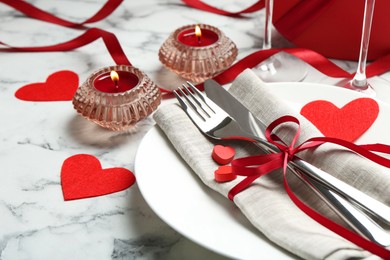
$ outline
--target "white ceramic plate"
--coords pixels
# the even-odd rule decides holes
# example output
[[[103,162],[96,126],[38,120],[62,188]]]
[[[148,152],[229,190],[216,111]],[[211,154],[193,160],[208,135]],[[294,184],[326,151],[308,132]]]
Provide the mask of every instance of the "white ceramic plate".
[[[152,209],[169,225],[188,238],[209,249],[226,256],[237,259],[290,259],[295,257],[284,250],[274,245],[263,236],[258,230],[254,228],[240,211],[232,202],[204,185],[181,158],[160,129],[156,125],[144,138],[140,145],[135,162],[135,171],[138,185],[145,199]],[[307,83],[274,83],[269,85],[272,90],[299,111],[302,106],[310,101],[322,99],[330,101],[340,107],[358,97],[362,97],[359,93],[336,87],[319,84]],[[380,103],[380,113],[376,121],[372,126],[357,142],[362,143],[378,142],[390,144],[390,136],[386,135],[390,127],[386,125],[386,115],[388,120],[390,113],[388,104]]]

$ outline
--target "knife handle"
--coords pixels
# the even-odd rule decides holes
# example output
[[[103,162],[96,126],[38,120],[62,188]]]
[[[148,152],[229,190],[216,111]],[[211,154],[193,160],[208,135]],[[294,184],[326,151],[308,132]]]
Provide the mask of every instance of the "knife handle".
[[[390,224],[390,207],[371,197],[350,185],[338,179],[316,167],[305,161],[299,158],[297,158],[290,162],[293,168],[300,171],[309,177],[314,179],[347,200],[358,205],[360,207],[365,210],[384,221],[385,223]]]
[[[339,181],[349,187],[351,186],[339,180],[297,157],[293,161],[288,164],[288,168],[305,184],[323,200],[326,204],[354,230],[361,235],[374,242],[383,246],[390,246],[390,236],[385,229],[384,229],[375,222],[361,210],[362,208],[355,205],[344,196],[340,196],[338,192],[333,192],[326,183],[331,181],[333,189],[335,188],[334,181],[339,188]],[[269,143],[263,140],[258,140],[262,142],[256,143],[256,144],[267,153],[274,153],[278,151],[276,147]],[[377,201],[363,193],[370,200]],[[353,187],[352,192],[352,196],[355,190],[361,193]],[[347,193],[351,195],[350,189],[347,189]]]
[[[333,209],[335,213],[351,226],[357,233],[376,243],[386,247],[390,245],[390,234],[366,215],[358,208],[354,207],[351,203],[342,197],[328,189],[321,184],[311,179],[305,178],[302,176],[298,176],[304,183],[311,187],[314,192]]]

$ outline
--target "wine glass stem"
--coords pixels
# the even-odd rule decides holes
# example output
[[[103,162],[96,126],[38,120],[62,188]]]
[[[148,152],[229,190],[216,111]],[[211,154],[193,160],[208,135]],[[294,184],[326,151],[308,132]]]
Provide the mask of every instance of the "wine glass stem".
[[[356,73],[352,81],[352,85],[357,88],[361,88],[364,89],[368,87],[366,75],[366,65],[368,49],[370,37],[371,28],[374,9],[375,4],[375,0],[366,0],[365,3],[364,15],[363,22],[361,42],[360,49],[359,57],[358,66]]]
[[[272,25],[271,27],[272,22],[273,10],[273,4],[274,0],[265,0],[265,28],[263,45],[263,49],[266,50],[271,49],[272,45],[271,41]]]

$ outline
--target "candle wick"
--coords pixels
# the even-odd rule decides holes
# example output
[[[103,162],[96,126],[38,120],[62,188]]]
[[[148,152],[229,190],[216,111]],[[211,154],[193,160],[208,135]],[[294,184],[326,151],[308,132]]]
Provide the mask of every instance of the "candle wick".
[[[198,45],[200,45],[201,41],[201,37],[199,36],[197,36],[198,41]]]

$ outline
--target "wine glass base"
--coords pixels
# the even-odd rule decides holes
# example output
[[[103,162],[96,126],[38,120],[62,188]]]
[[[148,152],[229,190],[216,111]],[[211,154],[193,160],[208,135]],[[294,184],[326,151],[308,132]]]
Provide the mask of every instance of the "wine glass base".
[[[367,85],[365,86],[359,87],[352,84],[352,80],[351,80],[347,82],[348,83],[344,85],[345,88],[353,90],[359,92],[368,96],[369,97],[376,97],[376,93],[371,84],[367,83]]]
[[[357,91],[358,92],[368,96],[366,97],[374,98],[376,99],[384,102],[390,104],[390,80],[382,76],[376,76],[367,79],[371,88],[367,91]],[[328,77],[326,76],[320,81],[318,82],[320,83],[328,85],[333,85],[337,87],[345,88],[351,90],[355,91],[357,90],[355,88],[351,88],[350,83],[350,79],[342,79],[342,80],[335,78]]]
[[[281,52],[277,54],[262,62],[252,69],[255,74],[261,79],[266,82],[298,82],[304,80],[307,74],[307,64],[301,60],[285,52]]]

